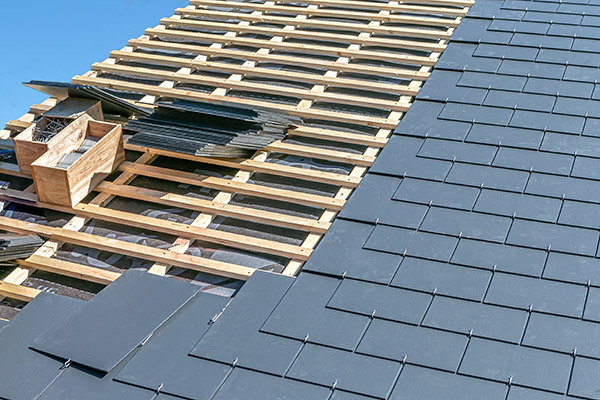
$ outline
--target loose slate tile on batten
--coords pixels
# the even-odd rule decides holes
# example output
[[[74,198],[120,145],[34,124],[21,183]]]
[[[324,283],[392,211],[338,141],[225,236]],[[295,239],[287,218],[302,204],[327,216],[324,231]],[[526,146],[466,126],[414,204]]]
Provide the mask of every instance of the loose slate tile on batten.
[[[38,338],[32,347],[40,351],[105,372],[109,371],[175,312],[200,289],[195,285],[149,274],[144,271],[128,270],[118,279],[85,304],[80,310],[72,315],[64,322]]]

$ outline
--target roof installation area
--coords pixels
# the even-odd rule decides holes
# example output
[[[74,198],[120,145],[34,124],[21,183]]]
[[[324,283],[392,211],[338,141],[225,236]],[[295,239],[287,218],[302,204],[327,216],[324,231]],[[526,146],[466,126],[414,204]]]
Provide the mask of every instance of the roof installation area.
[[[593,0],[548,1],[504,0],[432,0],[397,2],[334,0],[259,2],[192,0],[189,4],[68,84],[33,81],[28,84],[52,96],[3,130],[0,227],[3,231],[0,294],[0,399],[130,399],[517,400],[600,399],[600,132],[600,39],[600,2]],[[48,240],[33,248],[36,234]]]

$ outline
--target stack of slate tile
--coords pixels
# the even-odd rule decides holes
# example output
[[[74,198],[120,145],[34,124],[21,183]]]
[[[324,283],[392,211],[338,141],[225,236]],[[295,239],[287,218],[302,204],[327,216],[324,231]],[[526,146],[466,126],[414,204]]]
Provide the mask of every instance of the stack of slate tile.
[[[0,235],[0,262],[29,257],[32,254],[43,244],[43,240],[36,235]]]
[[[134,119],[126,124],[125,129],[135,134],[128,143],[141,146],[200,156],[245,158],[275,141],[281,139],[289,128],[301,124],[301,119],[285,114],[258,108],[251,108],[240,105],[218,105],[191,101],[167,100],[159,102],[152,115]]]

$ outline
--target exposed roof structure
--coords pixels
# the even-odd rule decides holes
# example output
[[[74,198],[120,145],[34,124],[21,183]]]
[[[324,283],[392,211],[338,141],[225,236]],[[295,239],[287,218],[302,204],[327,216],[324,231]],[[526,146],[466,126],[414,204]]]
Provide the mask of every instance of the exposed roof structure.
[[[600,100],[595,84],[600,76],[599,20],[600,3],[505,0],[478,0],[461,23],[417,98],[370,169],[296,277],[256,271],[232,299],[201,293],[197,285],[130,270],[88,302],[41,293],[0,331],[0,380],[0,397],[22,399],[236,399],[419,400],[450,399],[475,400],[600,399],[600,133]]]

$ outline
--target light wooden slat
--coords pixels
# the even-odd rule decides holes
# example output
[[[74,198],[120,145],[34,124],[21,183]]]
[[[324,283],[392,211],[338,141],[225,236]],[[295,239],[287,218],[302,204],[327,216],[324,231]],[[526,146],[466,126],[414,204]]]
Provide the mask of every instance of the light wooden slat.
[[[297,136],[328,140],[338,142],[360,145],[378,147],[384,147],[387,142],[386,138],[374,136],[370,136],[366,134],[356,134],[342,131],[327,129],[314,128],[303,126],[288,130],[287,134],[290,136]]]
[[[356,154],[333,150],[287,143],[285,142],[274,142],[266,147],[265,149],[272,152],[287,154],[326,160],[330,161],[363,166],[369,166],[373,164],[375,157],[367,156],[360,154]]]
[[[21,301],[28,302],[34,299],[41,291],[33,288],[14,284],[8,282],[0,281],[0,296],[5,297],[12,298]]]
[[[31,268],[45,271],[57,274],[100,284],[107,285],[111,283],[118,278],[121,274],[116,272],[111,271],[79,264],[54,258],[45,257],[36,255],[33,255],[24,260],[17,260],[17,264],[24,268]]]
[[[313,4],[322,6],[345,7],[352,9],[368,9],[380,11],[396,11],[398,7],[402,7],[402,4],[393,4],[380,2],[343,0],[302,0],[302,3],[307,4]],[[438,5],[458,7],[469,7],[476,1],[466,0],[410,0],[410,3],[417,4]]]

